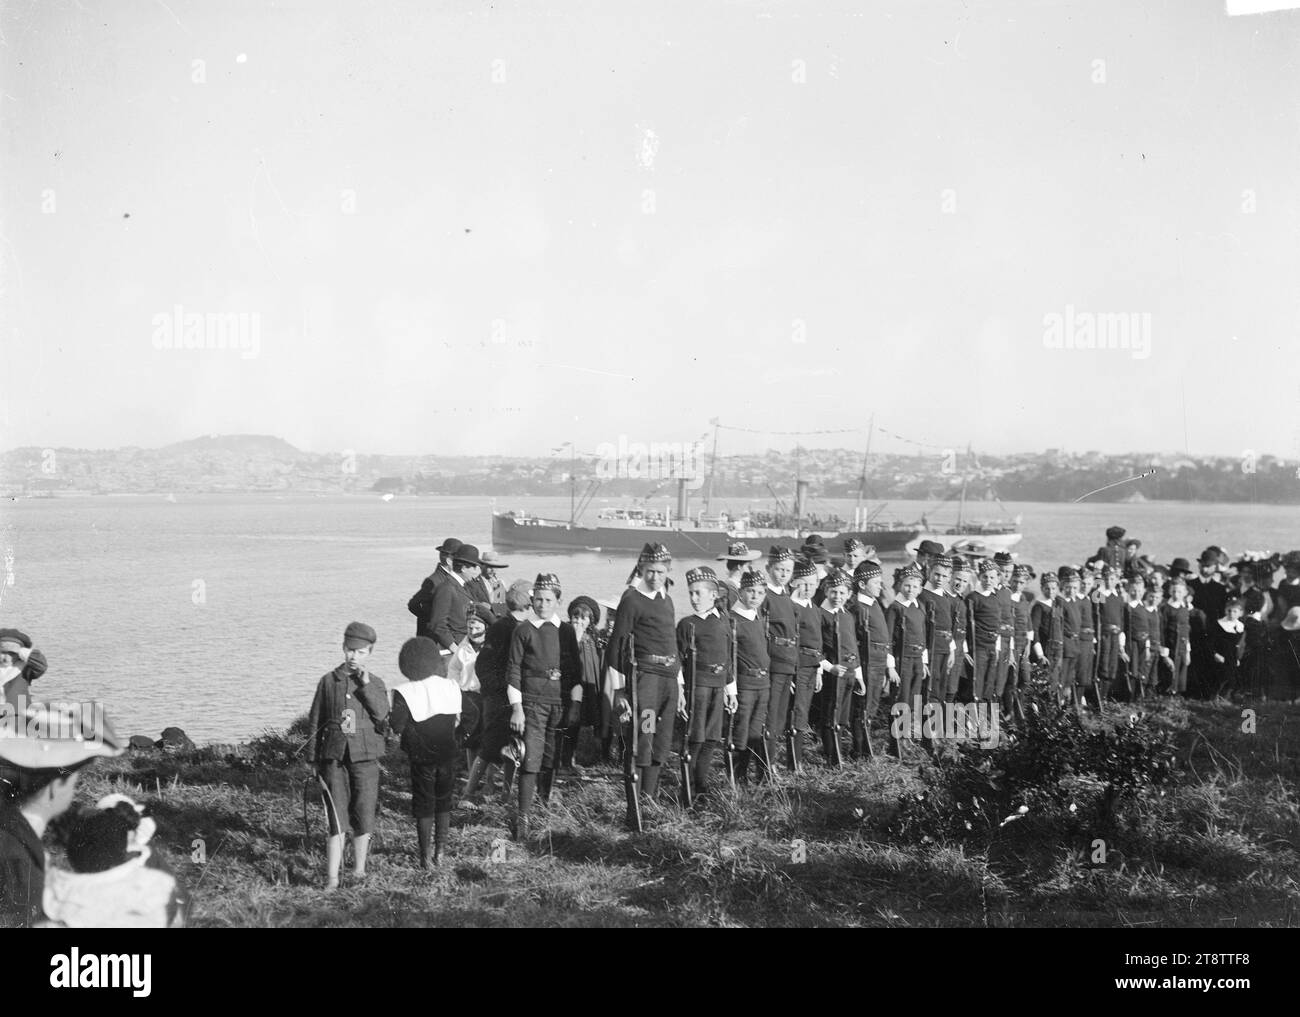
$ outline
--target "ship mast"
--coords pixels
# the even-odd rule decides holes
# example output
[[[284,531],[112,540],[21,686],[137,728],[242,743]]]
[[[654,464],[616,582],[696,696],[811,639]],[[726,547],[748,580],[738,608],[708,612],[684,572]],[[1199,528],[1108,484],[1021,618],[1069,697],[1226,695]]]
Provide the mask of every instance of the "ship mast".
[[[705,516],[711,515],[711,501],[713,490],[716,467],[718,443],[718,435],[720,427],[720,418],[715,418],[710,419],[710,423],[714,428],[714,437],[707,491],[705,499]]]
[[[862,511],[868,461],[874,425],[874,412],[870,418],[868,435],[860,477],[854,516],[855,528],[861,528],[860,516]]]
[[[966,452],[968,464],[967,468],[963,470],[963,476],[957,521],[956,526],[958,533],[962,532],[964,508],[969,477],[969,465],[972,455],[970,442],[969,441]]]

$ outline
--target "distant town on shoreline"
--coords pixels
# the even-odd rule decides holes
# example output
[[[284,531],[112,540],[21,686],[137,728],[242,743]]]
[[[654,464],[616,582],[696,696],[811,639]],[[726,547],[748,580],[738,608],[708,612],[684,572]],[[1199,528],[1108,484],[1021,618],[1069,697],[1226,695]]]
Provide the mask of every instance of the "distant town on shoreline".
[[[549,457],[402,455],[304,452],[278,437],[250,435],[206,436],[154,449],[131,447],[108,450],[24,447],[0,454],[0,489],[6,497],[170,493],[387,493],[412,495],[561,496],[598,479],[602,495],[637,497],[672,493],[677,471],[644,456],[613,468],[590,455],[571,457],[568,448]],[[797,478],[809,481],[811,494],[823,498],[855,498],[862,486],[865,498],[927,500],[957,493],[965,483],[968,500],[1067,502],[1109,484],[1118,484],[1089,498],[1094,501],[1161,500],[1294,504],[1300,502],[1300,467],[1270,454],[1217,457],[1164,453],[1105,454],[1051,449],[1007,455],[972,455],[961,450],[944,454],[870,454],[850,449],[801,449],[719,457],[715,467],[705,454],[692,466],[696,491],[710,481],[716,497],[753,498],[789,495]]]

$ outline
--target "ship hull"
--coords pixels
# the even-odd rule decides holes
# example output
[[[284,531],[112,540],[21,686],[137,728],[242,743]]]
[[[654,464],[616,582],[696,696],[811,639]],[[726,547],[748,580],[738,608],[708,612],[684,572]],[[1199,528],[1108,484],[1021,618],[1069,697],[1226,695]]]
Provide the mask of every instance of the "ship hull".
[[[757,550],[764,550],[771,543],[781,542],[796,548],[803,536],[780,530],[747,530],[734,535],[721,530],[676,529],[669,527],[587,527],[545,522],[520,523],[513,516],[494,514],[492,524],[493,547],[500,550],[564,553],[596,552],[603,553],[639,553],[647,542],[664,543],[675,558],[712,559],[725,553],[731,540],[744,540]],[[906,545],[918,535],[915,529],[828,532],[819,531],[832,553],[839,552],[843,539],[855,537],[876,548],[878,554],[903,553]]]
[[[962,544],[978,545],[991,552],[1008,551],[1022,540],[1023,535],[1019,533],[985,534],[973,533],[950,533],[922,531],[906,543],[906,551],[914,554],[921,541],[929,539],[943,545],[947,549]]]

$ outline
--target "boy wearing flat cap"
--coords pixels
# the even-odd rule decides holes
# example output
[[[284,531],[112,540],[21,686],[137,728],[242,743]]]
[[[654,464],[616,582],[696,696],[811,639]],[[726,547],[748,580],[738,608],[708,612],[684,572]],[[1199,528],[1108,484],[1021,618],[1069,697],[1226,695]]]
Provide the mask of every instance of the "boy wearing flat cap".
[[[50,822],[67,811],[71,805],[81,769],[100,756],[120,756],[126,747],[101,712],[37,703],[16,716],[15,707],[0,705],[10,716],[8,723],[18,730],[43,734],[0,737],[0,928],[29,928],[46,920],[42,908],[45,886],[46,856],[41,840]]]
[[[379,760],[384,754],[389,712],[388,692],[382,679],[368,670],[368,661],[377,636],[372,626],[352,621],[345,630],[343,644],[344,662],[319,680],[309,715],[309,725],[314,734],[307,748],[307,760],[316,764],[320,780],[328,791],[327,808],[329,823],[326,858],[326,889],[338,888],[345,831],[350,828],[354,853],[354,878],[359,881],[365,878],[368,849],[378,806]]]

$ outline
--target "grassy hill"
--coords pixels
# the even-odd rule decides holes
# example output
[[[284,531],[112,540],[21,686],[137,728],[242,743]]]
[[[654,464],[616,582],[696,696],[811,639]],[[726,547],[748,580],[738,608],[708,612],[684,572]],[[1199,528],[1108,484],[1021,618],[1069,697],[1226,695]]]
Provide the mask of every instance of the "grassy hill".
[[[624,833],[622,787],[617,771],[589,770],[596,780],[559,785],[526,846],[509,841],[508,810],[497,804],[454,814],[449,856],[431,876],[417,869],[404,756],[395,749],[384,762],[380,816],[366,883],[323,892],[323,815],[318,802],[304,814],[301,739],[272,733],[245,747],[208,747],[183,756],[146,751],[98,765],[83,778],[82,796],[125,790],[152,806],[162,842],[194,891],[194,924],[205,926],[1209,926],[1229,924],[1291,927],[1300,917],[1300,705],[1261,704],[1254,733],[1245,733],[1241,706],[1163,700],[1146,711],[1152,731],[1171,740],[1177,762],[1170,780],[1114,800],[1088,779],[1064,779],[1069,808],[1056,814],[1036,803],[1014,821],[996,822],[1007,802],[990,798],[993,823],[953,835],[923,835],[902,803],[943,789],[943,773],[919,752],[905,764],[882,758],[743,791],[690,815],[673,804],[649,809],[644,835]],[[1129,710],[1115,704],[1102,722],[1086,718],[1082,734],[1129,724]],[[191,861],[201,840],[206,859]]]

